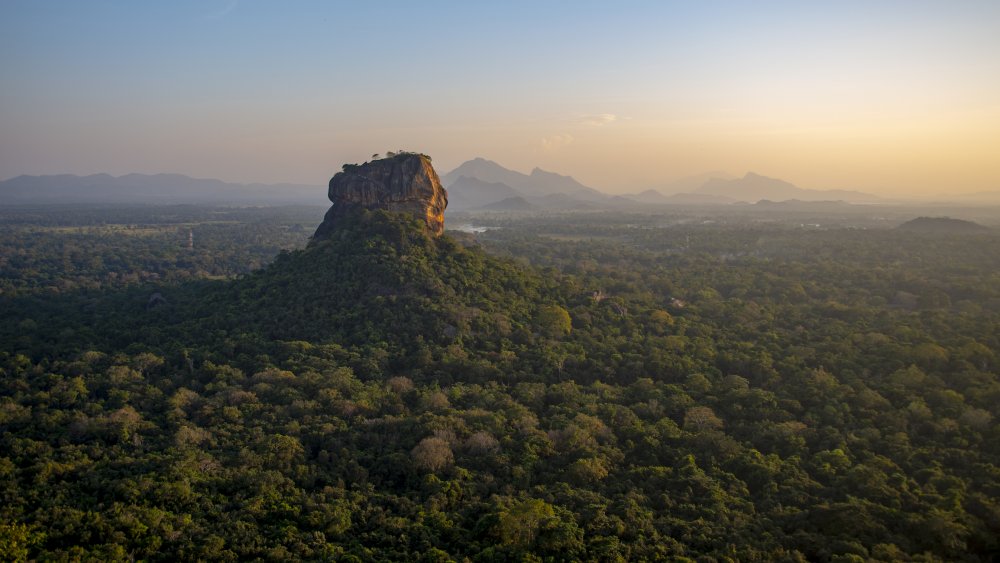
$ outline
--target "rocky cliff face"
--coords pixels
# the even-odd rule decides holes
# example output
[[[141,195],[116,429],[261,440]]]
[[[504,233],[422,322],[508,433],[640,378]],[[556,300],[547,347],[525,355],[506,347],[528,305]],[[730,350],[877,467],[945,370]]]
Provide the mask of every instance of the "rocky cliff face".
[[[443,213],[447,205],[447,194],[427,156],[411,153],[405,153],[359,165],[347,165],[330,180],[328,196],[333,204],[313,238],[322,238],[334,230],[339,217],[358,209],[379,209],[412,214],[425,222],[429,231],[436,236],[442,234],[444,229]]]

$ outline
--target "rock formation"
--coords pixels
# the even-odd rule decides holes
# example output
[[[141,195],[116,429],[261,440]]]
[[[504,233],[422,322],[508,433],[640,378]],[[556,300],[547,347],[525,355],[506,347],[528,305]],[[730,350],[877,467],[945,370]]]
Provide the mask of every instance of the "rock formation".
[[[339,218],[350,212],[362,209],[378,209],[412,214],[425,222],[429,231],[436,236],[442,234],[444,229],[443,213],[447,205],[447,194],[427,156],[414,153],[402,153],[358,165],[348,164],[330,180],[328,196],[333,204],[314,235],[316,239],[326,236],[335,229]]]

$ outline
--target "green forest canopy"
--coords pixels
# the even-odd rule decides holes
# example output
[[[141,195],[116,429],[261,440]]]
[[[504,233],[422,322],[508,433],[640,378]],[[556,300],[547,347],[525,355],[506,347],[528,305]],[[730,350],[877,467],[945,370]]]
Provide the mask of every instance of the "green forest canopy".
[[[952,237],[905,235],[894,231],[798,230],[779,225],[685,224],[656,229],[630,227],[626,220],[549,217],[540,228],[529,220],[482,236],[487,252],[467,238],[430,238],[410,219],[383,213],[360,214],[330,240],[301,251],[309,231],[296,214],[236,218],[230,223],[190,222],[212,250],[183,253],[184,232],[150,219],[143,236],[82,225],[73,233],[38,226],[49,216],[2,230],[5,257],[0,322],[0,548],[10,558],[148,559],[521,560],[981,560],[996,556],[1000,534],[1000,411],[1000,255],[994,232]],[[247,268],[247,256],[266,263],[277,248],[286,248],[267,269]],[[85,256],[65,252],[76,243],[91,250]],[[149,304],[154,291],[166,301]]]

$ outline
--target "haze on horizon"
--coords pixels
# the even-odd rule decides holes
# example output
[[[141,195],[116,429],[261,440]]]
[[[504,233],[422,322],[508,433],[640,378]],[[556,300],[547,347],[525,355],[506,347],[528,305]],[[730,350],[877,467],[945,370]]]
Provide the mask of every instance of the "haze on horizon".
[[[846,188],[890,196],[952,194],[1000,189],[1000,3],[987,1],[829,2],[480,2],[274,3],[231,0],[148,3],[11,0],[0,4],[0,180],[21,174],[171,172],[234,181],[321,184],[344,162],[363,161],[376,152],[401,149],[429,152],[442,173],[477,155],[525,172],[536,166],[565,174],[610,193],[632,192],[709,171],[756,172],[815,189]]]

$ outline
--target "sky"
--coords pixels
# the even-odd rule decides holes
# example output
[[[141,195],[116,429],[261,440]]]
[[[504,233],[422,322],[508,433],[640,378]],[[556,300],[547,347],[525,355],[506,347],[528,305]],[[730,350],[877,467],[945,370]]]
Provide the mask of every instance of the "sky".
[[[357,1],[173,0],[169,2],[2,0],[0,10],[0,179],[23,174],[169,172],[241,182],[325,184],[344,162],[362,162],[375,153],[401,149],[430,154],[440,174],[478,156],[527,173],[534,167],[571,175],[586,184],[614,194],[663,187],[680,178],[721,170],[738,176],[751,171],[815,189],[856,189],[889,196],[951,194],[1000,189],[1000,1],[985,1],[648,1]]]

